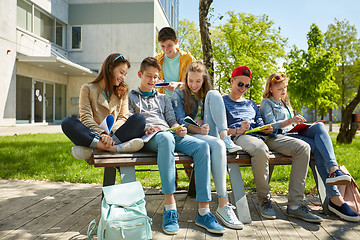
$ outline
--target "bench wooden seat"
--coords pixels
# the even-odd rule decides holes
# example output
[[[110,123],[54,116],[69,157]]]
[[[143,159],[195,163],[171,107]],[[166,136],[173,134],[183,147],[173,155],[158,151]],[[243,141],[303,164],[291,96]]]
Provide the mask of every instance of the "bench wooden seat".
[[[157,165],[156,158],[158,154],[151,152],[121,153],[97,152],[95,150],[91,158],[86,160],[90,164],[96,167],[105,167],[103,185],[106,186],[115,184],[116,170],[120,172],[121,183],[136,181],[136,175],[135,166],[142,165]],[[241,174],[240,167],[251,166],[251,156],[244,152],[240,151],[233,154],[228,154],[228,171],[233,194],[234,196],[234,203],[240,221],[244,223],[251,223],[251,218]],[[275,165],[292,165],[292,158],[275,152],[271,152],[269,160],[270,178]],[[318,185],[318,176],[313,158],[309,163],[319,190],[321,200],[323,204],[326,199],[321,196],[326,196],[323,183]],[[192,158],[182,153],[175,153],[175,164],[193,163]]]

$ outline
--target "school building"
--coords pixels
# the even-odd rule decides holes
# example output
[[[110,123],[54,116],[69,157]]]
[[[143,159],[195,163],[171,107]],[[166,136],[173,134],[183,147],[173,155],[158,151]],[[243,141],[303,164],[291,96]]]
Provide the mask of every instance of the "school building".
[[[123,54],[131,62],[132,66],[129,70],[126,81],[130,89],[135,88],[139,82],[137,74],[141,60],[148,56],[154,56],[160,50],[157,41],[157,33],[162,27],[170,26],[176,29],[178,25],[179,0],[1,0],[0,6],[0,126],[10,126],[18,124],[53,124],[59,123],[67,116],[78,116],[79,91],[82,84],[92,81],[97,75],[105,58],[110,54],[115,52]]]

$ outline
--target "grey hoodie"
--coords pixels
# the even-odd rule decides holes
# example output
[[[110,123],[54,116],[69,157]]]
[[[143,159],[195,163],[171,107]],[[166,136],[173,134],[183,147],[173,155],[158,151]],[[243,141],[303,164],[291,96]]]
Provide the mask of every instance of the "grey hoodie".
[[[129,110],[132,114],[139,113],[143,115],[146,119],[146,126],[158,126],[161,130],[165,130],[177,123],[176,118],[171,102],[168,97],[164,94],[159,93],[154,89],[152,93],[149,97],[145,97],[139,89],[132,90],[129,94]]]

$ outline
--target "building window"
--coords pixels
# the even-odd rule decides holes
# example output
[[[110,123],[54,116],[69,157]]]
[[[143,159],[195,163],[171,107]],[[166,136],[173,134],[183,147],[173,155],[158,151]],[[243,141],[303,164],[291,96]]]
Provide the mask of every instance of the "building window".
[[[55,19],[40,11],[39,9],[35,8],[34,21],[34,33],[52,42],[54,42],[54,41]]]
[[[30,123],[31,121],[32,99],[32,79],[27,77],[17,75],[16,78],[16,122],[19,123]]]
[[[46,12],[30,2],[26,0],[17,0],[17,26],[32,33],[37,35],[50,41],[61,47],[66,48],[66,24],[65,24],[58,20],[50,14]]]
[[[55,121],[59,121],[63,120],[66,116],[66,86],[62,84],[55,84]]]
[[[58,21],[56,21],[56,28],[55,35],[56,33],[55,39],[56,39],[55,43],[60,46],[64,48],[66,48],[66,43],[66,28],[65,24],[62,23]]]
[[[72,33],[72,49],[81,49],[81,26],[72,26],[71,35]]]
[[[32,30],[32,6],[28,3],[22,0],[18,0],[17,5],[17,25],[22,28],[26,30],[31,32]]]

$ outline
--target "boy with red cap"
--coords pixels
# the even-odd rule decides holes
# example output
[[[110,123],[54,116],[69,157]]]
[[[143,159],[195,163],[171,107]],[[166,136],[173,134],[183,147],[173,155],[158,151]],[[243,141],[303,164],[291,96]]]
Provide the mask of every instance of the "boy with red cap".
[[[268,162],[269,156],[269,150],[273,150],[287,156],[291,156],[293,160],[289,184],[289,191],[287,215],[301,219],[310,222],[321,222],[323,219],[311,213],[307,207],[303,205],[303,196],[308,166],[310,158],[310,146],[305,142],[301,140],[279,134],[275,134],[271,126],[259,132],[245,134],[246,131],[264,125],[260,112],[255,102],[244,98],[243,94],[252,86],[250,85],[252,74],[251,70],[246,66],[240,66],[235,68],[229,80],[232,85],[231,92],[223,98],[226,110],[229,132],[233,137],[233,141],[251,156],[251,161],[254,179],[257,189],[257,193],[260,206],[261,214],[264,218],[275,219],[276,215],[271,203],[271,199],[269,181],[269,166]]]

